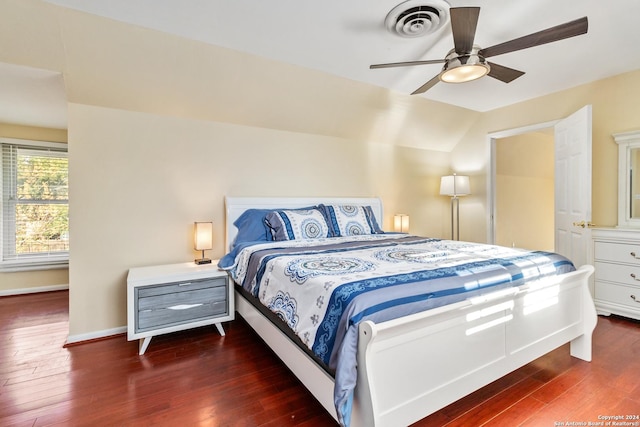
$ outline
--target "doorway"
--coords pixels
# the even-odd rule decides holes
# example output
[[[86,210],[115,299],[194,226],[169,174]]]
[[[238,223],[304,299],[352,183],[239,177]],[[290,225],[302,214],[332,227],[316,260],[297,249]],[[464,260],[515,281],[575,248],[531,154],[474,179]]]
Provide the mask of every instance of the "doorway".
[[[554,251],[554,140],[553,127],[536,131],[495,139],[496,164],[495,175],[495,245],[533,250]]]
[[[554,220],[553,205],[554,191],[548,192],[548,169],[544,170],[544,162],[550,161],[553,170],[554,159],[552,150],[550,158],[542,154],[547,153],[549,145],[553,151],[554,126],[560,121],[553,121],[489,134],[490,166],[487,192],[489,199],[488,232],[487,241],[492,244],[538,250],[549,250],[548,237],[538,239],[531,224],[533,218],[543,226],[545,231],[541,233],[545,236],[551,235],[551,250],[553,250]],[[538,217],[549,208],[551,202],[551,215],[543,220]],[[529,153],[536,153],[536,161],[527,163]],[[544,207],[535,206],[536,199],[544,198]],[[526,211],[526,206],[534,206],[535,212]],[[543,149],[539,149],[536,144],[544,145]],[[533,246],[545,246],[545,249]],[[550,181],[553,185],[553,174]]]
[[[489,135],[490,157],[488,188],[489,214],[488,241],[495,242],[496,206],[495,188],[496,176],[496,140],[502,138],[553,127],[554,133],[554,189],[555,197],[554,216],[555,240],[554,251],[565,256],[579,266],[589,263],[591,251],[591,244],[589,224],[591,223],[591,156],[592,134],[592,105],[586,105],[574,113],[560,120],[502,132]]]

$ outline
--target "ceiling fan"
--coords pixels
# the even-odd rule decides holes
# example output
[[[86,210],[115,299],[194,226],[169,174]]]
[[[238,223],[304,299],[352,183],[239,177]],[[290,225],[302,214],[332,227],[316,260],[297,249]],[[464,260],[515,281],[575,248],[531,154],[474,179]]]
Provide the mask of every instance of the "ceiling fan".
[[[482,48],[474,44],[476,29],[480,7],[461,7],[450,9],[451,26],[454,42],[454,48],[442,60],[424,60],[370,65],[370,69],[386,68],[430,64],[444,63],[442,71],[413,92],[412,95],[424,93],[440,81],[451,83],[460,83],[475,80],[487,75],[501,81],[508,83],[522,76],[524,72],[494,63],[486,61],[487,58],[565,39],[587,33],[588,27],[587,17],[582,18],[502,43],[486,48]]]

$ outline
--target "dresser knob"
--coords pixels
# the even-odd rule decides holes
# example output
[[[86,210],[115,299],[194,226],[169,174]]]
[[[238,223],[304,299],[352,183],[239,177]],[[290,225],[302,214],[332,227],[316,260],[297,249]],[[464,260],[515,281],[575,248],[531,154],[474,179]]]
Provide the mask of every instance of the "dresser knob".
[[[630,255],[633,257],[637,259],[640,259],[636,254],[635,252],[630,252]]]
[[[639,301],[635,296],[636,295],[630,295],[630,298],[635,301],[635,302],[640,303],[640,299]]]
[[[631,273],[630,276],[631,277],[635,280],[638,281],[640,281],[640,279],[638,279],[634,273]]]

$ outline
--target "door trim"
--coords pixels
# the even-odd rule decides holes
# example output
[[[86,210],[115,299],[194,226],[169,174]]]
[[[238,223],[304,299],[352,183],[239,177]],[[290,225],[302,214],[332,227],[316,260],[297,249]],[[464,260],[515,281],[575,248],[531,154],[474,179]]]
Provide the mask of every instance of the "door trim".
[[[552,128],[563,119],[555,120],[501,131],[489,133],[487,136],[489,155],[489,160],[487,178],[487,205],[489,209],[489,213],[487,219],[487,242],[490,244],[495,244],[495,223],[496,201],[495,187],[496,181],[496,140],[499,139],[518,135],[545,129]]]

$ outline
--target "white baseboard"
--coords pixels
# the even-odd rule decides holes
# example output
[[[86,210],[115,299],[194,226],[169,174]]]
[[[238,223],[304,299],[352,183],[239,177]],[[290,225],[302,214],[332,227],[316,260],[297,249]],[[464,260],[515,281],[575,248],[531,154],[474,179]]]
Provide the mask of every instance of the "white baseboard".
[[[55,285],[36,287],[22,288],[14,289],[0,290],[0,296],[7,296],[27,294],[34,293],[48,292],[52,291],[69,290],[69,284],[63,284],[61,285]]]
[[[105,330],[91,332],[82,334],[70,335],[67,338],[66,344],[72,344],[99,339],[115,335],[126,334],[127,330],[126,326],[119,327]]]

